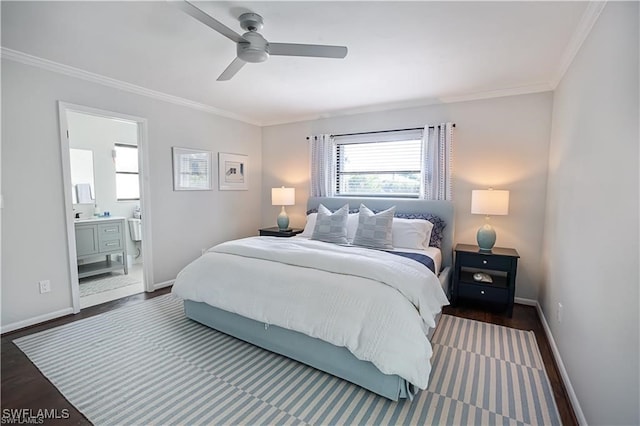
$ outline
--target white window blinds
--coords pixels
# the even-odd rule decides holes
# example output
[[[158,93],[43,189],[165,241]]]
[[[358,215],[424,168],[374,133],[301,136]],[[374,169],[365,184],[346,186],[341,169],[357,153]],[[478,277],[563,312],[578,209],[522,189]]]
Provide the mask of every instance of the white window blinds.
[[[336,195],[365,196],[417,197],[420,193],[421,175],[422,130],[404,130],[341,136],[335,136],[336,152],[336,176],[335,189]]]

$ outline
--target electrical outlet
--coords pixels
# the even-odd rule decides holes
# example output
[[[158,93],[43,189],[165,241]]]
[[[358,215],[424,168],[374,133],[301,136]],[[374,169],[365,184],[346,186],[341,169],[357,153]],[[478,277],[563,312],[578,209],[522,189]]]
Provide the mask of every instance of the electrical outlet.
[[[562,303],[558,303],[557,310],[557,319],[558,323],[561,323],[563,319],[563,307]]]
[[[41,294],[50,292],[51,290],[51,285],[50,280],[41,280],[43,281],[39,281],[39,290]]]

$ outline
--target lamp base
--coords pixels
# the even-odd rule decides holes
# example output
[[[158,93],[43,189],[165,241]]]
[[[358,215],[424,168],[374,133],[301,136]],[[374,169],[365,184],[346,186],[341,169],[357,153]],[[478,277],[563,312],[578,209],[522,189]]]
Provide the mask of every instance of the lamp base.
[[[277,217],[277,224],[280,231],[285,231],[290,230],[289,227],[289,219],[284,207],[283,205],[280,213]]]
[[[486,251],[490,252],[495,244],[496,238],[496,233],[492,226],[488,224],[484,224],[483,226],[478,229],[477,236],[477,242],[479,247],[481,251]]]

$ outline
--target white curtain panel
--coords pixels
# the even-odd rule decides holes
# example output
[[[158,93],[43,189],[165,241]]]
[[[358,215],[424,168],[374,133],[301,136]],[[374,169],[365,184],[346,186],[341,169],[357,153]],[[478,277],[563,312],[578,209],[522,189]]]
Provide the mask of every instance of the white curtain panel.
[[[334,139],[330,134],[322,134],[309,137],[310,143],[311,196],[314,197],[329,197],[334,195],[335,191],[335,157],[336,149]]]
[[[451,183],[452,165],[453,123],[449,122],[431,127],[425,126],[422,142],[422,159],[423,163],[422,168],[423,171],[420,196],[424,199],[435,200],[452,200],[452,181]]]

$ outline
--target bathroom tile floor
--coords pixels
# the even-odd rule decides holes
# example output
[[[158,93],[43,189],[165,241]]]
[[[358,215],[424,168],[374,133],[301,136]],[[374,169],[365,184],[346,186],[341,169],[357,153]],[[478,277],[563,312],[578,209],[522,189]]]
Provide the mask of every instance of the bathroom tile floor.
[[[115,272],[85,279],[80,280],[80,292],[81,290],[80,305],[80,309],[100,304],[116,299],[139,293],[144,292],[143,271],[143,266],[140,262],[139,264],[134,264],[129,268],[128,275],[125,275],[121,272]]]

